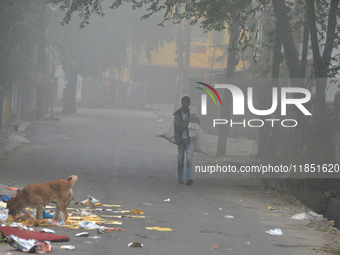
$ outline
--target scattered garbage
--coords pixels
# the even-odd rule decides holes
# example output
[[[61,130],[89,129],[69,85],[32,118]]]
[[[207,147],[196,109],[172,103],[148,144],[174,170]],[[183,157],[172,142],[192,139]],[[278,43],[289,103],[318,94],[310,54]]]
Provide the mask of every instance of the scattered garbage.
[[[40,230],[40,232],[45,233],[50,233],[54,234],[57,233],[53,230],[46,228],[44,228]]]
[[[265,231],[265,233],[267,233],[271,235],[283,235],[283,233],[281,229],[280,228],[276,228],[274,229],[270,229],[269,231]]]
[[[100,234],[107,234],[107,230],[106,232],[105,228],[98,228],[97,232]]]
[[[28,228],[24,225],[21,223],[17,223],[13,222],[8,226],[20,229],[28,230]]]
[[[147,227],[145,228],[149,230],[164,231],[173,231],[173,230],[169,228],[161,227],[155,226],[157,227]]]
[[[91,214],[90,210],[89,212],[88,212],[84,210],[83,209],[80,213],[81,217],[88,216],[92,215]]]
[[[129,213],[136,214],[143,214],[145,213],[139,210],[135,210],[137,209],[129,211]]]
[[[223,210],[223,208],[219,208],[219,210]]]
[[[2,221],[6,221],[8,217],[8,209],[0,209],[0,220]]]
[[[35,219],[36,213],[36,209],[26,208],[21,211],[15,218],[15,223],[13,217],[8,214],[8,210],[4,208],[0,210],[0,221],[1,219],[1,214],[7,214],[11,219],[5,223],[5,225],[9,224],[13,227],[20,229],[19,231],[23,231],[27,230],[36,231],[32,228],[28,228],[28,226],[35,226],[44,227],[38,229],[36,233],[40,235],[58,236],[54,230],[47,228],[47,227],[52,226],[77,229],[88,229],[95,230],[99,234],[106,234],[109,232],[125,231],[121,228],[111,228],[103,225],[110,224],[117,224],[121,225],[122,221],[110,220],[100,217],[106,217],[123,218],[127,217],[132,218],[146,218],[143,211],[137,209],[131,210],[117,210],[113,207],[121,207],[121,205],[106,204],[102,205],[99,200],[89,195],[87,199],[81,202],[82,203],[77,202],[78,205],[90,206],[92,207],[80,208],[66,208],[69,212],[69,216],[66,222],[50,219],[54,215],[50,213],[49,209],[55,209],[57,206],[46,206],[43,212],[45,219],[39,220]],[[20,235],[12,237],[12,245],[19,248],[19,250],[26,252],[31,252],[41,253],[50,252],[52,247],[49,242],[40,242],[45,240],[37,239],[35,234],[28,237],[33,240],[28,240],[22,239],[23,243],[20,247],[19,244],[20,238],[25,238]],[[100,239],[100,236],[90,236],[89,232],[81,232],[74,235],[77,237],[86,237],[94,239]],[[172,231],[172,229],[163,227],[147,227],[146,229],[158,231]],[[76,248],[71,245],[61,245],[61,249],[73,250]],[[112,213],[112,215],[100,215],[93,214],[97,211],[103,211]],[[134,242],[128,245],[130,247],[143,247],[142,243]],[[152,206],[153,204],[145,202],[140,204],[146,206]],[[93,208],[96,206],[104,206],[101,208]],[[149,238],[146,236],[139,236],[142,238]],[[166,201],[167,202],[171,201],[169,197]],[[51,241],[56,240],[54,237]],[[65,237],[69,239],[66,235]]]
[[[89,235],[89,233],[87,232],[82,232],[78,233],[74,236],[79,237],[88,237]]]
[[[51,252],[52,248],[51,244],[49,241],[41,242],[38,241],[33,239],[25,240],[11,234],[8,240],[9,245],[11,246],[17,250],[27,253],[47,253]]]
[[[316,212],[310,211],[309,210],[309,214],[315,217],[323,217],[323,215],[315,213]]]
[[[43,219],[49,219],[53,218],[54,214],[50,214],[50,213],[45,211],[45,209],[43,209]]]
[[[96,199],[90,195],[88,195],[88,203],[93,207],[98,205],[100,200]]]
[[[81,229],[81,228],[88,229],[98,229],[101,227],[98,225],[88,221],[83,221],[85,222],[81,222],[78,224],[78,228]]]
[[[252,243],[250,242],[245,242],[249,245]]]
[[[298,220],[312,220],[313,218],[312,216],[305,213],[299,213],[301,214],[297,214],[291,217],[291,219]]]
[[[102,206],[107,207],[121,207],[121,205],[114,205],[102,204]]]
[[[110,232],[114,231],[118,232],[116,231],[120,231],[120,232],[125,230],[121,228],[105,228],[105,230],[109,232],[110,230]]]
[[[74,250],[75,248],[75,246],[69,245],[63,245],[59,248],[61,249],[70,250]]]
[[[77,202],[74,204],[78,205],[88,205],[94,207],[98,206],[102,206],[102,204],[98,202],[100,200],[98,200],[89,195],[89,197],[91,197],[91,199],[89,198],[80,202],[81,203]]]
[[[225,215],[224,218],[228,218],[231,219],[235,217],[230,215],[229,215]]]
[[[48,241],[43,241],[45,242],[41,242],[33,246],[29,251],[29,253],[37,253],[41,254],[43,253],[47,253],[51,252],[52,248],[52,246],[50,242]]]
[[[278,212],[283,213],[284,211],[276,209],[275,209],[271,206],[269,204],[268,209],[274,212]]]
[[[96,236],[91,237],[93,236],[89,236],[89,238],[96,239],[100,239],[101,237],[94,235]]]
[[[140,237],[141,238],[150,238],[148,236],[136,234],[136,236]]]
[[[9,245],[13,247],[17,250],[22,251],[27,250],[27,251],[34,246],[37,242],[37,241],[32,239],[28,240],[22,239],[17,237],[11,234],[8,240]]]
[[[10,187],[4,186],[4,188],[9,190],[16,191],[20,191],[21,189],[13,187]],[[8,195],[3,195],[6,196]]]
[[[165,202],[170,202],[171,201],[170,198],[168,198],[163,201]]]
[[[212,249],[219,249],[219,246],[212,246]]]
[[[65,224],[63,223],[65,222],[61,221],[51,220],[50,223],[52,225],[60,226]]]
[[[138,242],[132,242],[128,244],[128,247],[143,247],[143,244],[142,244]]]
[[[147,206],[153,206],[153,204],[151,203],[145,202],[147,203],[140,203],[140,205]]]
[[[1,199],[0,200],[1,201],[8,201],[11,197],[7,195],[3,195]],[[3,187],[6,188],[10,189],[19,190],[17,188],[13,188]]]

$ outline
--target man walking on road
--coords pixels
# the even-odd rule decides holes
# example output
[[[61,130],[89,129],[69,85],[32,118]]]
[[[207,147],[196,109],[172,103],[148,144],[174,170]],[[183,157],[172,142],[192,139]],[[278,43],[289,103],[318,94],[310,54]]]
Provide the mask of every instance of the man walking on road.
[[[182,107],[174,113],[175,118],[174,125],[175,140],[178,147],[178,183],[183,185],[183,174],[185,153],[186,151],[186,185],[190,185],[194,182],[191,178],[191,169],[192,161],[196,139],[196,137],[190,137],[188,127],[190,122],[200,123],[195,114],[190,115],[190,109],[189,111],[190,102],[190,98],[187,96],[183,96],[181,100]]]

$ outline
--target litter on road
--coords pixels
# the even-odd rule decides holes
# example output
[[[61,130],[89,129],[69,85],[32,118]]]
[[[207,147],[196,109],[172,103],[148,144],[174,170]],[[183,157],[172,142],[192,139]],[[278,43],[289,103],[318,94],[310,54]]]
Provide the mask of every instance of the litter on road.
[[[309,214],[315,217],[321,217],[319,218],[323,217],[323,215],[315,213],[316,212],[310,211],[309,210]]]
[[[230,215],[229,215],[225,215],[224,218],[226,218],[231,219],[235,217]]]
[[[59,248],[61,249],[70,250],[74,250],[75,248],[75,246],[69,245],[63,245]]]
[[[27,253],[47,253],[51,252],[52,248],[52,247],[49,241],[40,242],[36,240],[32,239],[26,240],[10,234],[9,239],[9,244],[14,248],[17,250]]]
[[[275,209],[271,206],[269,204],[268,209],[274,212],[278,212],[283,213],[284,211],[276,209]]]
[[[101,206],[108,207],[121,207],[121,205],[112,205],[104,204]]]
[[[54,234],[57,233],[53,230],[47,228],[43,228],[43,229],[37,231],[44,233],[50,233]]]
[[[169,228],[161,227],[155,226],[157,227],[147,227],[145,228],[149,230],[164,231],[173,231],[173,230]]]
[[[82,232],[78,233],[74,236],[79,237],[88,237],[89,235],[89,233],[87,232]]]
[[[95,236],[92,237],[91,235],[89,238],[96,239],[100,239],[101,237],[95,235]]]
[[[145,202],[147,203],[140,203],[140,205],[147,206],[153,206],[153,204],[151,203]]]
[[[268,231],[264,231],[267,233],[271,235],[283,235],[283,233],[281,229],[279,228],[274,228],[276,229],[271,229]]]
[[[301,214],[297,214],[291,217],[291,219],[298,220],[312,220],[313,218],[312,216],[305,213],[299,213]]]
[[[143,247],[143,244],[142,244],[138,242],[132,242],[128,244],[128,247]]]

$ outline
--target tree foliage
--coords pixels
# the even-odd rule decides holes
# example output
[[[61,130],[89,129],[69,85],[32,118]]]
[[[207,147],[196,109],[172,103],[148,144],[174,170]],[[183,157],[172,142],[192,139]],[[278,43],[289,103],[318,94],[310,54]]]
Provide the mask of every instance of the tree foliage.
[[[39,11],[39,1],[12,0],[0,1],[0,77],[2,77],[2,81],[0,85],[10,91],[14,81],[22,81],[26,83],[33,82],[35,79],[37,64],[37,48],[39,37],[39,32],[37,26]]]

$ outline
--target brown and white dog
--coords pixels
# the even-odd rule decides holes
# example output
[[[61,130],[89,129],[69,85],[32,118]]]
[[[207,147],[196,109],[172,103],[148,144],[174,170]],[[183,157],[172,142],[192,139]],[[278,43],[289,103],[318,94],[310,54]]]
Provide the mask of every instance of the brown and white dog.
[[[72,198],[73,192],[71,188],[77,180],[79,178],[75,175],[71,175],[65,180],[62,179],[44,183],[42,184],[29,184],[16,194],[16,196],[11,198],[7,201],[7,207],[9,210],[9,214],[13,216],[17,214],[21,210],[27,206],[31,206],[37,209],[36,219],[43,219],[43,208],[48,204],[57,198],[56,211],[54,218],[58,220],[59,212],[61,211],[63,215],[61,220],[65,221],[69,217],[66,209]]]

